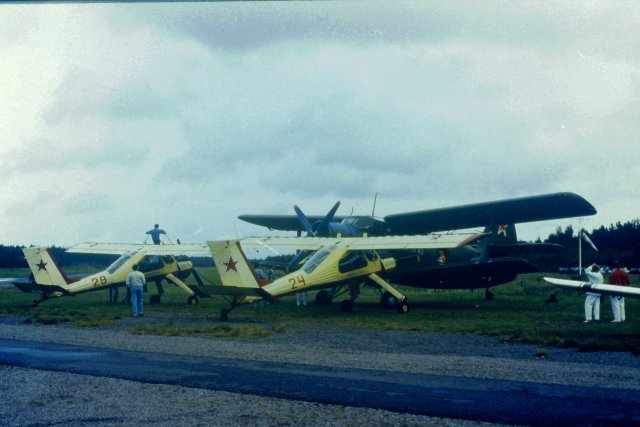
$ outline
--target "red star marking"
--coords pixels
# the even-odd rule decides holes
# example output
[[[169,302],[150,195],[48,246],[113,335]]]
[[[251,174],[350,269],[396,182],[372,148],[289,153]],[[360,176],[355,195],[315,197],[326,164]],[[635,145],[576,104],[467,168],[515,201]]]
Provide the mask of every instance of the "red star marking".
[[[508,225],[499,225],[498,230],[498,235],[503,234],[506,238],[507,234],[507,229]]]
[[[41,259],[40,263],[38,264],[36,264],[38,268],[38,271],[42,271],[42,270],[46,271],[46,267],[47,263],[46,263]]]
[[[230,257],[228,262],[223,264],[227,267],[226,272],[233,270],[237,272],[237,270],[236,266],[238,261],[234,261],[232,257]]]

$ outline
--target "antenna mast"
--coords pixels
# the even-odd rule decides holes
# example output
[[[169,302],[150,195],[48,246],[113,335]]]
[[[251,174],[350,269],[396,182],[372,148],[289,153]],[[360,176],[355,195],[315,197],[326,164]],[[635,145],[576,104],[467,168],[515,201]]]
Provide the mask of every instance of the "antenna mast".
[[[372,216],[375,216],[375,211],[377,199],[378,193],[377,191],[375,194],[373,206],[372,212]]]

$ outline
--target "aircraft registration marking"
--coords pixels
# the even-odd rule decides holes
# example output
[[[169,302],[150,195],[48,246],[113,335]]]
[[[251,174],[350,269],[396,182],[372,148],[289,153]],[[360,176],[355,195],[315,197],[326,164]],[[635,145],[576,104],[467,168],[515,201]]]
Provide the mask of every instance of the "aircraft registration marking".
[[[96,277],[92,278],[92,281],[93,287],[103,286],[107,284],[107,278],[104,276],[98,276],[100,277]]]
[[[307,285],[305,281],[304,276],[296,276],[298,277],[293,277],[289,278],[289,282],[291,286],[291,289],[295,289],[299,287],[303,287]]]

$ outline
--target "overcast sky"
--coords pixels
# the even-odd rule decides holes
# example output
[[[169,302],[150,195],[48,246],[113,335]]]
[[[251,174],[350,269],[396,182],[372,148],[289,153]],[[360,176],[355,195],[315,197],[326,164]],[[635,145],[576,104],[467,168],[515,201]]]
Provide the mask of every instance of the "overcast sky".
[[[640,188],[640,3],[634,1],[542,2],[509,1],[357,2],[72,4],[0,6],[0,244],[54,244],[63,246],[85,241],[142,242],[148,229],[158,222],[173,241],[198,242],[219,238],[266,234],[265,229],[238,221],[239,214],[291,214],[296,203],[308,214],[324,214],[338,199],[343,203],[337,214],[370,214],[377,193],[376,216],[462,204],[565,191],[581,194],[598,209],[598,215],[580,220],[586,230],[639,218],[637,194]],[[520,239],[545,238],[559,226],[579,225],[578,219],[519,226]]]

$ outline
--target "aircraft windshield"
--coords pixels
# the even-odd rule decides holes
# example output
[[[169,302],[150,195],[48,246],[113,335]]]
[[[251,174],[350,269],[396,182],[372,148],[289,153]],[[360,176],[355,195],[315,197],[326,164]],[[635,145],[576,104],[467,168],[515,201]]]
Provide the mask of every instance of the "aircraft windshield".
[[[127,261],[129,260],[134,253],[135,252],[127,252],[120,257],[115,261],[108,267],[107,268],[107,272],[109,272],[109,274],[112,274],[119,268]]]
[[[370,229],[374,227],[376,221],[374,218],[366,216],[355,216],[351,217],[343,218],[342,223],[348,225],[352,225],[361,229],[364,230]]]
[[[318,251],[302,266],[302,270],[309,274],[315,270],[318,266],[332,251],[336,249],[336,245],[332,245],[322,249]]]

